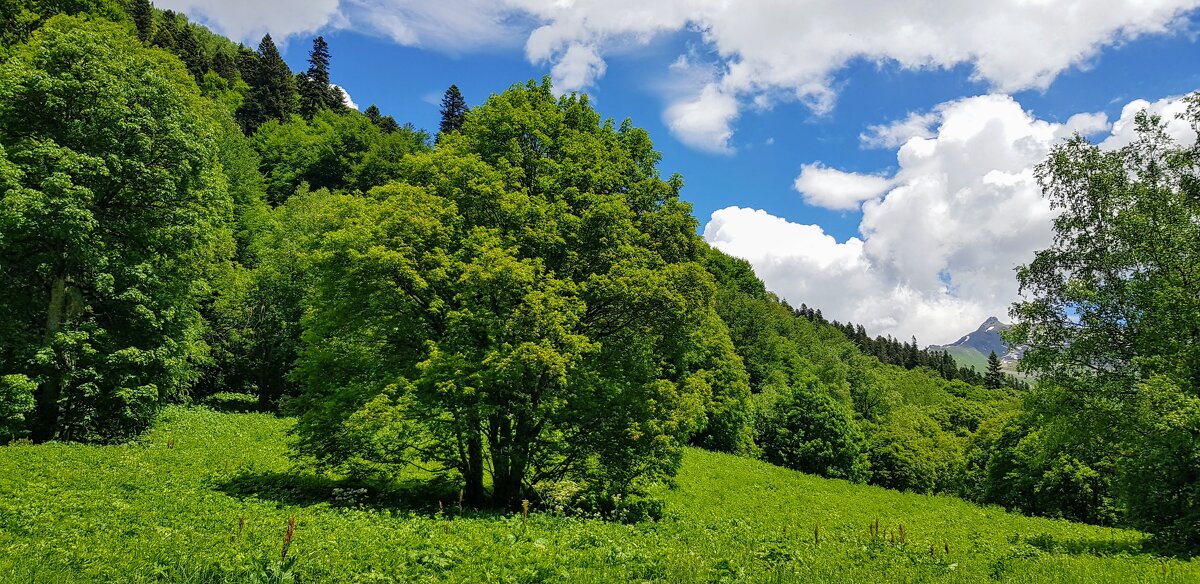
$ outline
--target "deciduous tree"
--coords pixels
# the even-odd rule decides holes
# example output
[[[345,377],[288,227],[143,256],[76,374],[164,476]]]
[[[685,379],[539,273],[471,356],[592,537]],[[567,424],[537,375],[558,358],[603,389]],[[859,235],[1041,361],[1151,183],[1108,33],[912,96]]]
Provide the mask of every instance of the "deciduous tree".
[[[162,402],[182,395],[197,376],[196,365],[205,355],[197,306],[213,266],[233,250],[228,226],[231,204],[217,163],[209,111],[189,74],[174,56],[145,48],[120,25],[59,15],[49,21],[0,68],[0,144],[9,163],[3,165],[0,199],[0,315],[0,375],[25,375],[37,384],[37,409],[30,426],[34,439],[105,440],[125,438],[146,427]]]
[[[1121,497],[1135,523],[1174,544],[1195,549],[1200,541],[1200,478],[1195,472],[1200,446],[1200,272],[1200,146],[1174,144],[1158,118],[1144,112],[1135,117],[1137,138],[1126,147],[1109,151],[1077,137],[1055,148],[1036,172],[1045,194],[1060,214],[1055,220],[1055,242],[1017,272],[1024,299],[1011,308],[1017,322],[1011,340],[1030,345],[1021,365],[1041,377],[1049,419],[1085,438],[1093,434],[1124,454],[1118,467],[1125,488]],[[1186,118],[1196,127],[1200,122],[1200,102],[1192,96]]]
[[[507,507],[556,481],[570,479],[606,496],[627,493],[674,472],[687,437],[708,427],[710,414],[746,397],[745,375],[713,307],[713,280],[696,260],[701,249],[691,217],[653,167],[657,159],[640,129],[603,123],[583,98],[555,99],[548,85],[528,84],[493,97],[461,131],[444,137],[438,151],[408,157],[404,183],[375,188],[367,197],[334,197],[319,206],[321,223],[337,225],[307,255],[315,279],[296,379],[305,386],[298,430],[303,452],[342,468],[391,472],[399,465],[432,463],[461,474],[468,500],[478,503],[490,474],[492,504]]]

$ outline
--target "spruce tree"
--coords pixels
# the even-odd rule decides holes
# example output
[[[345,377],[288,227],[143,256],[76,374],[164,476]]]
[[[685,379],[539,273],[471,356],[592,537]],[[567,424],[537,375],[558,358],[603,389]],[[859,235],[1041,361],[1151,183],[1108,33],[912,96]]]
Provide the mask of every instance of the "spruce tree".
[[[1000,360],[993,350],[988,357],[987,371],[984,380],[984,386],[988,389],[999,389],[1003,386],[1004,378],[1003,374],[1000,369],[1001,365]]]
[[[391,133],[397,131],[400,127],[393,117],[389,115],[383,115],[376,104],[372,104],[363,112],[372,123],[381,129],[385,133]]]
[[[153,37],[154,31],[154,10],[149,0],[133,0],[130,12],[132,18],[137,28],[139,39],[145,43],[149,43]]]
[[[176,33],[176,52],[194,78],[199,82],[209,68],[208,60],[195,34],[193,27],[189,24],[185,24],[183,28]]]
[[[263,37],[259,46],[258,55],[250,83],[251,89],[238,113],[239,120],[247,133],[251,133],[260,125],[271,119],[285,120],[297,110],[297,97],[295,81],[289,68],[282,58],[269,34]]]
[[[258,54],[254,51],[244,46],[239,44],[238,51],[235,57],[235,62],[237,70],[243,80],[249,84],[253,84],[257,74],[258,64]]]
[[[331,85],[329,72],[330,56],[328,44],[321,35],[313,39],[313,45],[309,58],[309,69],[304,73],[296,77],[300,100],[300,112],[305,118],[310,119],[318,112],[324,109],[339,111],[345,108],[344,95],[340,89]]]
[[[170,10],[163,11],[161,20],[155,29],[152,45],[172,51],[176,48],[177,42],[178,26],[176,13]]]
[[[374,104],[372,104],[364,110],[364,115],[374,124],[378,125],[382,117],[381,110]]]
[[[229,54],[224,51],[218,50],[213,57],[211,67],[213,71],[223,78],[231,83],[236,81],[238,73],[238,68],[233,58]]]
[[[310,119],[318,112],[327,107],[327,90],[329,86],[329,78],[328,69],[330,57],[327,44],[323,37],[319,36],[313,39],[313,45],[309,57],[309,69],[304,73],[297,75],[296,79],[300,102],[300,112],[306,119]]]
[[[452,85],[446,90],[441,103],[441,114],[440,133],[449,133],[459,130],[462,126],[465,120],[465,116],[468,110],[464,99],[456,85]]]

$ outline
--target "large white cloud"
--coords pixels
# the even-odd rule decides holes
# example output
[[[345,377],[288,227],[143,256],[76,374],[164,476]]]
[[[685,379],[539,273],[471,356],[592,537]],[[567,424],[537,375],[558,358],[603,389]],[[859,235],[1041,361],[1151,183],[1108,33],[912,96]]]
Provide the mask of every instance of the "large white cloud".
[[[279,0],[265,1],[243,0],[157,0],[153,3],[159,8],[183,12],[193,19],[204,23],[235,40],[255,48],[263,34],[270,33],[278,44],[284,42],[293,35],[312,33],[327,26],[338,26],[345,22],[339,8],[339,0]]]
[[[795,97],[819,111],[831,107],[834,96],[833,76],[850,61],[861,59],[912,69],[947,68],[965,64],[971,66],[973,77],[1002,92],[1047,87],[1062,70],[1087,65],[1103,47],[1143,35],[1170,32],[1184,13],[1200,4],[1197,0],[1062,0],[1054,2],[1019,0],[927,2],[923,1],[815,0],[793,1],[645,0],[509,0],[543,23],[529,38],[525,48],[530,59],[551,59],[572,44],[595,45],[597,53],[663,32],[691,28],[699,31],[719,61],[720,77],[691,95],[678,98],[668,109],[687,113],[686,119],[703,121],[670,126],[685,142],[711,150],[726,150],[740,108],[729,108],[766,95]]]
[[[261,0],[256,2],[161,0],[160,5],[200,14],[221,30],[243,40],[263,29],[281,35],[311,31],[325,25],[352,27],[385,35],[400,43],[460,51],[523,42],[528,60],[548,64],[561,90],[585,89],[605,74],[604,54],[646,42],[657,35],[682,30],[698,30],[715,61],[715,79],[671,100],[665,116],[674,134],[691,146],[715,152],[730,152],[734,123],[745,103],[797,98],[819,112],[832,108],[836,95],[833,77],[848,63],[859,59],[911,69],[933,69],[969,65],[973,77],[1002,92],[1047,87],[1061,71],[1088,65],[1103,48],[1147,34],[1161,34],[1178,30],[1185,14],[1200,4],[1200,0],[1019,0],[969,1],[777,0],[498,0]],[[881,146],[892,143],[880,134]]]
[[[912,130],[896,151],[899,168],[890,179],[891,189],[864,202],[859,236],[840,243],[816,226],[793,223],[758,210],[731,207],[714,212],[703,234],[718,249],[749,260],[769,288],[796,305],[802,302],[822,309],[825,317],[864,324],[872,334],[890,334],[903,339],[914,333],[922,344],[948,343],[988,316],[1006,317],[1008,307],[1018,296],[1013,268],[1032,259],[1034,252],[1051,243],[1053,211],[1042,197],[1032,169],[1045,158],[1052,146],[1075,132],[1090,134],[1110,131],[1101,142],[1107,149],[1129,143],[1134,115],[1144,107],[1163,116],[1169,133],[1188,143],[1196,138],[1189,126],[1172,116],[1184,107],[1176,97],[1153,102],[1136,101],[1125,107],[1119,120],[1109,126],[1103,114],[1079,114],[1060,124],[1038,119],[1005,94],[959,99],[899,122]],[[913,119],[929,120],[924,127],[908,123]],[[888,140],[893,144],[900,139],[898,133]]]

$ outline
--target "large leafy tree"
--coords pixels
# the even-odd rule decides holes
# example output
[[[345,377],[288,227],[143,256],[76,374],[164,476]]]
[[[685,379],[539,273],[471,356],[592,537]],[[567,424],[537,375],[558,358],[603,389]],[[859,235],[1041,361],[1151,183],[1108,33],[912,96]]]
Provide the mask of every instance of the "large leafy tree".
[[[1061,212],[1055,221],[1055,242],[1017,272],[1025,299],[1011,310],[1020,323],[1014,330],[1013,340],[1031,345],[1021,364],[1041,377],[1044,407],[1050,421],[1087,448],[1109,447],[1116,455],[1124,489],[1122,500],[1132,521],[1171,542],[1193,548],[1200,544],[1200,407],[1200,146],[1174,144],[1158,118],[1142,112],[1136,119],[1137,140],[1122,149],[1107,151],[1078,137],[1054,149],[1037,171],[1047,198]],[[1195,126],[1200,120],[1200,109],[1194,96],[1187,117]]]
[[[181,394],[197,376],[196,364],[205,354],[197,305],[213,265],[233,250],[228,225],[231,204],[215,157],[214,130],[192,78],[176,58],[158,50],[144,48],[125,26],[59,15],[49,21],[0,68],[0,146],[7,161],[0,169],[0,375],[24,375],[37,384],[36,410],[29,425],[35,439],[102,440],[123,438],[145,427],[162,401]]]
[[[121,22],[127,19],[125,2],[121,0],[0,0],[0,39],[0,61],[13,48],[25,42],[31,33],[48,19],[58,14],[79,15],[85,14],[106,19],[115,22]]]
[[[273,202],[281,203],[304,183],[313,189],[338,189],[357,188],[365,191],[398,177],[398,165],[405,155],[426,148],[427,134],[404,127],[389,132],[371,121],[368,116],[351,111],[343,114],[322,110],[310,122],[296,117],[286,123],[271,121],[261,126],[252,141],[261,158],[261,169],[266,181],[268,195]]]
[[[397,465],[432,463],[461,474],[468,500],[479,504],[490,474],[492,504],[506,506],[537,493],[537,488],[565,478],[606,494],[626,493],[675,470],[686,437],[708,425],[708,412],[716,402],[745,402],[748,391],[744,370],[713,307],[714,283],[697,259],[701,248],[688,207],[677,200],[677,183],[662,182],[655,168],[658,158],[643,130],[602,122],[583,97],[554,98],[548,83],[531,83],[492,97],[457,133],[443,137],[438,150],[405,159],[407,183],[375,188],[368,197],[296,198],[287,205],[311,204],[317,211],[308,224],[337,226],[319,238],[304,260],[314,278],[297,378],[305,386],[298,429],[302,451],[324,462],[352,469],[391,472]]]

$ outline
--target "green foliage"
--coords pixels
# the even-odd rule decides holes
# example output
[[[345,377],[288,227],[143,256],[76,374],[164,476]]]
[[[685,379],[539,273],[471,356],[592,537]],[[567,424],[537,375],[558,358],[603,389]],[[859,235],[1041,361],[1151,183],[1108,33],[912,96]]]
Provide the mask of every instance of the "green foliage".
[[[1138,427],[1144,429],[1136,448],[1122,464],[1120,475],[1122,499],[1127,502],[1129,518],[1133,524],[1152,531],[1176,551],[1184,553],[1194,552],[1200,528],[1200,482],[1195,475],[1200,463],[1200,399],[1164,377],[1156,376],[1142,384],[1131,408]]]
[[[675,471],[684,441],[699,430],[713,447],[749,448],[746,377],[713,305],[713,282],[694,259],[698,246],[694,222],[653,168],[657,159],[640,129],[603,123],[582,97],[554,98],[548,85],[530,84],[497,95],[473,112],[460,132],[444,137],[437,150],[402,160],[407,183],[374,188],[364,197],[330,195],[319,211],[333,227],[305,253],[315,279],[309,295],[303,347],[295,377],[304,387],[299,428],[301,450],[334,467],[390,473],[409,464],[434,463],[463,477],[468,500],[476,504],[482,495],[484,463],[491,471],[493,504],[507,506],[549,484],[569,478],[604,496],[627,494]]]
[[[1011,332],[1012,341],[1030,344],[1021,366],[1038,375],[1048,396],[1036,413],[1082,437],[1103,435],[1117,453],[1116,471],[1127,485],[1118,492],[1135,525],[1158,533],[1166,545],[1195,550],[1200,544],[1200,530],[1196,529],[1195,494],[1200,487],[1194,459],[1200,435],[1192,401],[1200,394],[1200,299],[1196,292],[1200,274],[1200,196],[1200,151],[1193,145],[1178,145],[1167,135],[1161,120],[1144,112],[1135,117],[1137,140],[1118,150],[1103,150],[1079,136],[1055,148],[1036,173],[1052,206],[1061,211],[1055,220],[1056,241],[1017,273],[1025,299],[1011,309],[1019,323]],[[1200,123],[1200,98],[1192,97],[1185,118],[1195,126]]]
[[[344,96],[341,90],[331,85],[329,72],[330,56],[328,45],[322,36],[318,36],[313,40],[313,44],[309,59],[309,69],[303,74],[297,76],[297,84],[299,99],[299,113],[306,119],[311,119],[318,112],[325,110],[340,112],[347,109],[344,103]]]
[[[1004,383],[1004,377],[1001,368],[1000,360],[993,350],[988,356],[987,365],[984,381],[984,387],[988,389],[1000,389]]]
[[[872,483],[889,488],[924,493],[957,491],[961,462],[961,446],[953,434],[947,433],[931,418],[919,408],[910,405],[893,409],[886,418],[870,431],[867,452],[870,463]]]
[[[233,251],[228,226],[232,209],[217,157],[213,111],[199,95],[191,78],[175,58],[160,51],[144,48],[125,26],[58,15],[46,23],[0,67],[0,144],[9,163],[3,165],[7,184],[0,200],[0,262],[7,274],[0,282],[0,314],[6,333],[0,346],[0,371],[24,373],[39,384],[37,414],[31,425],[35,439],[111,440],[129,437],[148,425],[161,402],[181,395],[199,374],[196,366],[205,356],[198,302],[215,267]]]
[[[1103,438],[1083,439],[1052,425],[1028,412],[1016,412],[987,422],[971,440],[965,453],[966,467],[965,495],[973,500],[1000,505],[1027,513],[1099,524],[1114,524],[1123,516],[1115,500],[1113,473],[1115,455]]]
[[[277,204],[282,203],[304,183],[312,189],[356,189],[365,191],[403,177],[405,155],[426,150],[427,134],[406,127],[388,133],[358,112],[337,113],[325,110],[316,114],[310,122],[296,117],[284,123],[274,120],[263,124],[253,136],[254,148],[259,154],[269,200]]]
[[[154,36],[154,17],[155,13],[150,0],[132,0],[130,4],[129,13],[136,27],[139,39],[148,44]]]
[[[124,22],[127,18],[122,0],[0,0],[0,40],[0,62],[6,59],[8,54],[16,47],[26,42],[34,31],[52,17],[59,14],[99,17],[114,22]]]
[[[23,437],[28,433],[25,416],[34,410],[35,404],[34,396],[37,389],[37,383],[22,374],[8,374],[0,377],[0,444],[4,444],[14,439]]]
[[[449,133],[461,129],[465,121],[466,114],[469,110],[463,97],[457,86],[452,84],[445,92],[441,103],[441,120],[439,128],[439,133]]]
[[[814,381],[807,386],[791,389],[776,398],[767,409],[759,428],[759,444],[764,459],[774,464],[809,473],[832,478],[842,478],[861,483],[869,475],[867,457],[863,449],[864,438],[857,425],[827,393],[821,392]]]
[[[377,105],[372,104],[363,112],[373,124],[377,126],[387,134],[400,130],[401,128],[392,116],[382,114]],[[385,184],[381,182],[377,184]]]
[[[242,59],[242,76],[249,84],[251,88],[242,107],[238,111],[238,120],[248,135],[260,126],[271,120],[284,121],[297,112],[298,98],[295,81],[290,69],[279,53],[271,37],[268,33],[261,39],[256,57]]]
[[[710,582],[733,576],[749,582],[870,582],[881,578],[918,582],[1189,582],[1200,578],[1200,562],[1157,557],[1143,551],[1143,536],[1135,532],[1025,517],[948,498],[908,494],[817,478],[739,457],[688,449],[674,487],[652,491],[663,506],[662,520],[631,525],[566,516],[536,504],[524,522],[519,512],[487,513],[459,512],[451,494],[440,513],[437,499],[386,493],[289,467],[286,434],[294,420],[263,414],[220,414],[204,408],[173,408],[136,444],[109,446],[50,444],[0,448],[0,582],[245,583],[259,576],[290,576],[301,582],[520,582]],[[289,516],[298,519],[285,564],[280,559]],[[906,528],[905,544],[889,542],[901,523]],[[873,537],[868,527],[878,520],[882,536]],[[812,531],[819,521],[822,541],[814,544]]]

